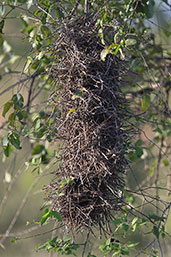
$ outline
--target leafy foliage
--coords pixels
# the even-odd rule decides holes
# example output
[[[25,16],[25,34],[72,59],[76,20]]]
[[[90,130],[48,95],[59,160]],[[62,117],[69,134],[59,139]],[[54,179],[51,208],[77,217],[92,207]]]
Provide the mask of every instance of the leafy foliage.
[[[125,69],[118,76],[123,78],[120,84],[122,91],[129,102],[127,113],[131,118],[130,123],[136,128],[137,134],[127,145],[127,158],[132,164],[127,176],[128,181],[124,191],[124,197],[125,205],[120,215],[112,220],[112,231],[107,240],[99,246],[99,250],[103,255],[118,256],[130,256],[136,253],[143,253],[147,256],[162,256],[159,240],[166,239],[168,235],[166,229],[168,216],[171,204],[165,194],[170,195],[169,183],[164,179],[168,177],[167,171],[170,166],[169,159],[170,149],[169,142],[171,133],[170,86],[169,75],[170,57],[169,50],[160,42],[155,30],[151,30],[149,25],[155,13],[156,4],[154,0],[131,1],[104,1],[94,0],[89,3],[89,17],[96,17],[97,36],[100,37],[102,48],[101,59],[104,63],[109,53],[122,60]],[[59,99],[56,93],[60,90],[55,75],[51,74],[51,69],[57,69],[63,54],[63,48],[57,49],[56,44],[56,39],[59,35],[63,25],[84,15],[85,1],[21,0],[4,0],[0,5],[1,18],[0,23],[0,59],[1,79],[16,73],[18,81],[0,93],[2,95],[13,89],[12,95],[4,104],[2,114],[5,121],[1,127],[2,131],[1,139],[3,152],[3,159],[12,160],[15,153],[20,154],[25,148],[26,139],[30,147],[29,159],[24,160],[26,167],[40,176],[48,166],[55,162],[60,163],[58,152],[61,146],[57,146],[53,143],[58,141],[59,129],[54,126],[56,119],[60,119],[63,115],[58,107]],[[20,12],[19,17],[22,26],[21,33],[24,41],[28,41],[31,49],[22,72],[14,71],[14,65],[19,58],[14,52],[6,36],[7,19],[16,11]],[[36,248],[56,252],[62,255],[76,255],[77,249],[82,246],[70,237],[61,239],[56,236]],[[62,218],[56,210],[52,210],[48,207],[44,211],[39,224],[44,225],[52,219],[62,223]],[[61,188],[56,190],[59,196],[63,198],[63,194],[60,190],[73,181],[73,176],[65,177],[61,180]],[[84,92],[78,91],[73,93],[73,99],[83,99]],[[169,36],[167,26],[163,30],[163,38],[168,42]],[[75,114],[75,108],[71,108],[66,114],[67,118]],[[152,244],[146,245],[140,243],[146,236]],[[40,97],[47,95],[45,102],[40,103]],[[93,252],[89,252],[87,257],[96,257]],[[159,249],[155,248],[155,242],[159,244]],[[16,241],[16,237],[12,237],[12,243]],[[163,1],[167,6],[169,1]],[[148,137],[148,131],[153,135]],[[135,115],[131,116],[131,109]],[[12,181],[11,178],[3,181]],[[135,241],[136,235],[140,236]],[[129,127],[128,123],[124,125]]]

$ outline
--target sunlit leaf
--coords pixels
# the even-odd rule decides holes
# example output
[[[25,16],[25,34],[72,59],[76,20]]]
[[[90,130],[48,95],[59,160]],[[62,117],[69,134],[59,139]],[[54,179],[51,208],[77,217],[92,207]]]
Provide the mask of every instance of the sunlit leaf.
[[[9,142],[7,134],[6,137],[5,135],[2,142],[3,146],[7,146]]]
[[[75,109],[73,108],[69,110],[67,114],[68,117],[71,113],[75,112]]]
[[[3,16],[5,12],[5,7],[4,3],[2,3],[1,8],[1,16]],[[1,30],[1,32],[2,32],[2,31]]]
[[[102,61],[105,61],[106,56],[110,53],[110,50],[107,48],[106,48],[102,50],[100,56]]]
[[[11,181],[11,174],[9,172],[5,172],[5,182],[10,183]]]
[[[151,104],[151,100],[150,95],[144,94],[142,98],[142,110],[145,111],[149,108]]]
[[[2,115],[4,118],[6,114],[10,109],[13,105],[13,103],[14,102],[10,101],[8,102],[7,102],[4,106],[2,114]]]
[[[41,225],[42,225],[46,222],[48,218],[50,218],[51,215],[51,211],[47,208],[46,208],[41,218],[41,223],[40,221]]]
[[[138,242],[130,242],[126,243],[126,245],[128,248],[132,248],[138,245],[140,243]]]

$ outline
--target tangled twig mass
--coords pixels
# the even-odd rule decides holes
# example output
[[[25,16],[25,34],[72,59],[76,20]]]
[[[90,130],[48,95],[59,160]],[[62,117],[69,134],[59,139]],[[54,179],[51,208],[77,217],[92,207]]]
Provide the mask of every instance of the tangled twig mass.
[[[62,217],[64,222],[74,228],[98,226],[102,228],[104,224],[108,224],[112,217],[113,210],[121,210],[124,203],[123,199],[124,177],[125,172],[128,166],[128,161],[125,155],[127,151],[131,130],[127,122],[128,117],[126,113],[127,105],[125,97],[120,88],[119,83],[122,70],[122,61],[110,53],[107,55],[105,61],[102,61],[100,57],[101,52],[104,48],[98,35],[95,24],[86,22],[81,19],[64,27],[59,36],[60,40],[57,45],[57,50],[54,54],[57,60],[51,71],[51,75],[55,78],[58,90],[53,97],[56,107],[56,122],[55,127],[59,130],[57,135],[62,141],[62,147],[60,151],[60,157],[59,170],[51,184],[47,186],[48,195],[48,199],[52,201],[52,208],[58,211]],[[58,60],[59,55],[61,60]]]

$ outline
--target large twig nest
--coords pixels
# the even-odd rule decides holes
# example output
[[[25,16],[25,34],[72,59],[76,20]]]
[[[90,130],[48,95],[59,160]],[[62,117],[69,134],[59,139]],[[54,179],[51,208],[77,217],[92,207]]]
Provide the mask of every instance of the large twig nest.
[[[60,39],[57,45],[55,54],[56,58],[56,64],[54,64],[51,72],[57,83],[58,90],[54,95],[54,99],[57,109],[55,127],[59,129],[57,135],[62,141],[62,148],[60,151],[60,157],[59,170],[51,184],[47,187],[48,195],[48,199],[52,201],[52,208],[58,211],[61,215],[64,221],[72,227],[78,228],[84,226],[89,227],[96,225],[102,226],[110,221],[112,210],[121,210],[123,203],[123,199],[124,175],[128,165],[128,162],[125,156],[129,138],[130,129],[127,124],[126,105],[126,101],[123,94],[120,89],[119,84],[121,69],[121,61],[112,54],[108,54],[104,62],[101,60],[100,55],[104,47],[99,39],[95,25],[91,23],[86,23],[82,19],[64,27],[59,36]],[[60,55],[60,62],[58,59]]]

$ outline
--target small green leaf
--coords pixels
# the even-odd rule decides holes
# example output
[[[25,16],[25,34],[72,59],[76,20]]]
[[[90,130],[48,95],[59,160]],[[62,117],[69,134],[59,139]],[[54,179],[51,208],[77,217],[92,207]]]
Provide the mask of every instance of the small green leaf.
[[[7,146],[9,142],[7,134],[6,137],[5,135],[2,142],[3,146]]]
[[[15,243],[16,239],[17,238],[11,238],[11,243]]]
[[[153,17],[154,13],[154,7],[155,3],[154,0],[149,0],[149,3],[145,5],[144,10],[147,18],[149,19]]]
[[[75,112],[75,109],[73,108],[69,110],[67,114],[68,117],[72,112]]]
[[[102,50],[100,56],[102,61],[105,61],[106,56],[110,53],[110,50],[107,48],[106,48]]]
[[[141,147],[142,145],[142,140],[140,139],[138,139],[135,144],[137,147]]]
[[[12,149],[9,143],[8,142],[7,146],[5,146],[3,147],[4,153],[6,157],[9,157],[12,151]]]
[[[18,0],[19,3],[25,3],[29,0]]]
[[[16,61],[16,60],[20,58],[20,56],[14,55],[13,54],[10,58],[9,62],[10,64],[14,64]]]
[[[50,219],[51,214],[51,210],[50,212],[48,208],[46,208],[41,218],[41,223],[40,221],[41,225],[41,226],[46,222],[49,217]]]
[[[122,228],[126,231],[130,230],[129,229],[129,225],[124,223],[123,225],[122,223]]]
[[[150,95],[144,94],[142,97],[142,110],[145,111],[149,108],[151,104],[151,100]]]
[[[55,218],[60,222],[62,222],[62,219],[60,215],[57,211],[51,211],[51,216]]]
[[[8,118],[9,125],[13,127],[14,126],[15,118],[16,118],[16,114],[15,113],[11,113]]]
[[[45,146],[43,145],[39,145],[35,146],[35,147],[32,151],[32,155],[35,155],[40,154],[44,149],[45,151]]]
[[[117,220],[112,220],[112,223],[116,224],[114,225],[119,225],[123,222],[122,219],[115,219]]]
[[[162,135],[163,133],[161,129],[159,128],[155,129],[152,131],[157,132]]]
[[[64,18],[64,14],[61,9],[62,8],[56,7],[55,11],[56,9],[56,15],[58,19],[63,19]]]
[[[166,160],[163,160],[164,167],[165,166],[169,166],[169,161],[165,159]]]
[[[3,33],[4,24],[5,24],[4,19],[3,19],[0,21],[0,34],[2,34]],[[2,9],[1,9],[1,12],[2,12]],[[2,7],[1,7],[2,8]]]
[[[131,224],[133,225],[138,221],[138,217],[136,217],[132,220]]]
[[[136,147],[135,151],[136,149],[136,155],[139,159],[143,154],[143,152],[142,148],[138,147]]]
[[[50,29],[46,26],[42,25],[40,29],[43,35],[43,36],[47,37],[51,35],[51,33]]]
[[[159,239],[160,231],[159,233],[159,228],[157,226],[153,226],[153,227],[152,231],[154,235],[155,235],[157,239]]]
[[[8,138],[10,142],[15,148],[19,150],[19,149],[23,148],[20,146],[20,139],[19,135],[15,132],[14,132],[8,136]]]
[[[1,10],[1,16],[3,16],[5,12],[5,7],[4,3],[2,3]]]
[[[127,47],[129,46],[136,45],[137,44],[137,40],[132,38],[130,38],[126,40],[125,43]]]
[[[121,254],[124,255],[129,255],[129,250],[125,248],[121,248]]]
[[[132,248],[138,245],[140,243],[138,242],[130,242],[126,243],[126,245],[128,248]]]
[[[19,93],[18,93],[14,95],[13,96],[12,98],[14,106],[16,106],[22,108],[23,106],[24,100],[23,96]]]
[[[48,128],[44,127],[40,129],[37,134],[37,138],[42,138],[44,135],[47,129]]]
[[[2,46],[4,41],[2,33],[0,33],[0,48]]]
[[[136,156],[135,152],[132,151],[128,153],[128,157],[132,162],[136,162],[137,160],[137,154]]]

